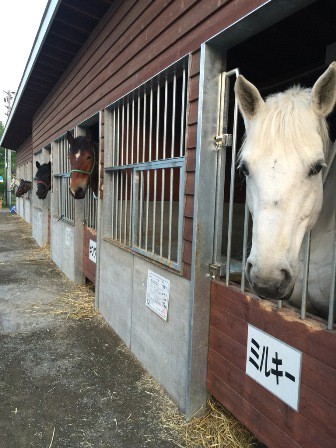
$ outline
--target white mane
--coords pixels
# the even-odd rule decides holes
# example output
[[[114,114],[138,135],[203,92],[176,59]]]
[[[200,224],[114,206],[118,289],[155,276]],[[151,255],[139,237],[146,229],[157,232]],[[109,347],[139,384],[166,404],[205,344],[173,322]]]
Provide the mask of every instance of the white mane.
[[[257,116],[248,124],[247,135],[241,149],[240,154],[243,152],[247,142],[253,143],[253,149],[257,158],[263,155],[257,151],[274,151],[274,148],[279,147],[283,148],[283,150],[295,148],[304,159],[309,163],[310,159],[307,150],[312,146],[312,141],[320,135],[323,145],[323,150],[326,157],[329,146],[328,126],[324,117],[319,117],[313,110],[311,106],[311,89],[305,89],[299,86],[295,86],[283,92],[271,95],[267,97],[265,102],[258,112]],[[276,142],[282,143],[282,145],[275,145]]]

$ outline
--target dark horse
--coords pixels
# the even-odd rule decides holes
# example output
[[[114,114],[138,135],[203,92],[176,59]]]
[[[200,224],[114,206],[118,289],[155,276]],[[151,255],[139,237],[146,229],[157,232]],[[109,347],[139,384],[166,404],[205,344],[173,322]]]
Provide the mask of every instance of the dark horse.
[[[32,189],[32,182],[21,179],[17,190],[15,194],[17,196],[15,197],[20,197],[27,193],[28,191]]]
[[[37,195],[39,199],[45,199],[47,195],[49,190],[51,190],[51,162],[42,164],[42,165],[37,161],[36,160],[37,173],[36,171],[37,187],[36,195]]]
[[[69,153],[69,157],[71,169],[70,174],[70,194],[76,199],[84,199],[89,184],[95,195],[98,196],[98,170],[99,160],[98,143],[93,142],[90,131],[86,136],[82,136],[74,138],[70,132],[68,131],[66,135],[68,141],[70,145]]]

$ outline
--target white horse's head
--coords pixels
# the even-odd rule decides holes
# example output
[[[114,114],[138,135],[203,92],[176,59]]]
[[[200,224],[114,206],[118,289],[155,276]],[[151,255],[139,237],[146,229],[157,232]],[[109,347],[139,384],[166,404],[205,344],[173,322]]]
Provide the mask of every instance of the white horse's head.
[[[285,299],[291,296],[298,273],[299,253],[305,232],[313,228],[321,209],[323,196],[322,169],[325,165],[329,141],[326,117],[332,110],[336,101],[336,62],[333,62],[310,90],[296,87],[269,97],[264,101],[256,87],[240,75],[236,82],[235,91],[239,106],[245,122],[246,136],[240,155],[240,166],[246,177],[246,187],[247,201],[253,220],[252,248],[246,264],[246,274],[253,290],[262,298]]]

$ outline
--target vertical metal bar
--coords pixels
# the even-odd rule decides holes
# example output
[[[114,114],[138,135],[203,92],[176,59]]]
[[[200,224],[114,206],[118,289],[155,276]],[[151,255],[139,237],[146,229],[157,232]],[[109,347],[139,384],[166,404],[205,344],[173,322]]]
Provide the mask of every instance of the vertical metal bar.
[[[172,259],[171,258],[172,234],[172,222],[173,200],[173,193],[174,175],[174,171],[172,167],[170,170],[170,184],[169,207],[169,225],[168,248],[168,260]],[[171,132],[172,130],[171,149],[171,157],[173,158],[175,154],[175,124],[176,102],[176,73],[174,73],[173,82],[173,86],[172,109],[172,124],[171,122],[172,127]]]
[[[241,287],[241,291],[244,292],[245,290],[245,271],[246,267],[247,251],[248,234],[249,216],[249,211],[246,199],[245,200],[245,204],[244,223],[243,246],[242,267]]]
[[[111,178],[112,184],[111,182],[112,196],[112,200],[111,221],[111,238],[115,237],[114,236],[114,223],[115,207],[116,199],[114,186],[115,188],[115,174],[113,171],[111,174]],[[115,166],[116,140],[115,118],[115,109],[113,109],[112,129],[108,129],[110,130],[108,131],[112,133],[112,166]]]
[[[140,206],[139,229],[139,247],[141,247],[142,243],[143,218],[143,213],[144,191],[144,174],[142,170],[141,169],[140,176]],[[143,133],[142,156],[142,162],[146,161],[145,160],[146,142],[146,105],[147,107],[146,100],[146,93],[144,89],[143,96]]]
[[[164,210],[165,188],[165,169],[162,169],[161,201],[161,205],[160,228],[160,256],[163,257],[163,232]],[[167,129],[167,121],[168,99],[168,80],[166,76],[165,83],[165,102],[164,111],[163,134],[163,159],[166,159],[166,151]]]
[[[127,238],[127,222],[128,200],[128,172],[126,168],[125,179],[125,206],[124,227],[124,243],[126,246]],[[127,99],[127,103],[126,128],[126,147],[125,164],[128,165],[129,140],[129,99]]]
[[[226,276],[226,285],[229,285],[230,275],[231,254],[232,232],[233,212],[234,190],[236,157],[237,137],[238,110],[238,104],[235,100],[234,111],[233,136],[232,149],[231,175],[230,192],[229,213],[228,234],[227,253]],[[237,77],[238,74],[237,70],[234,71]]]
[[[149,218],[149,201],[150,197],[149,193],[150,185],[150,170],[147,170],[147,180],[146,203],[146,216],[145,239],[145,249],[147,252],[148,248],[148,240]],[[149,134],[149,148],[148,161],[152,161],[152,136],[153,114],[153,87],[151,84],[150,97],[150,101]]]
[[[153,205],[153,211],[152,234],[152,253],[155,253],[155,241],[156,221],[156,205],[157,197],[156,199],[157,193],[157,170],[154,170],[154,182]],[[157,90],[157,97],[156,120],[156,143],[155,160],[158,160],[159,156],[159,140],[160,118],[160,86],[158,83]]]
[[[125,172],[121,171],[120,176],[120,206],[119,227],[119,240],[121,243],[122,239],[122,235],[123,213],[123,189],[124,177],[124,173]],[[125,136],[124,129],[124,101],[123,99],[122,106],[122,120],[121,141],[121,165],[124,165],[124,140]]]
[[[131,246],[132,240],[132,225],[133,197],[133,171],[131,171],[130,176],[130,194],[129,225],[129,246]],[[134,150],[135,144],[134,146],[135,138],[135,104],[134,95],[133,93],[132,104],[132,128],[131,132],[132,134],[131,155],[131,164],[133,164],[134,160]]]
[[[132,247],[137,246],[139,245],[137,241],[136,240],[136,235],[138,234],[137,229],[138,225],[139,213],[138,206],[139,208],[139,171],[137,171],[133,169],[132,171],[132,175],[133,187],[132,186],[133,194],[133,209],[132,230]]]
[[[180,156],[181,158],[184,154],[184,146],[185,138],[184,134],[185,114],[185,99],[186,79],[186,67],[184,66],[183,68],[182,85],[181,108],[181,117],[180,138]]]
[[[216,181],[215,202],[214,235],[213,258],[213,264],[222,264],[222,243],[223,223],[224,201],[225,180],[226,166],[226,150],[220,147],[218,147],[216,155]],[[228,111],[229,101],[229,89],[227,88],[226,75],[227,74],[223,73],[219,75],[218,100],[218,108],[217,131],[217,135],[221,135],[227,132]]]
[[[116,218],[115,225],[115,238],[117,241],[118,237],[118,224],[119,204],[119,179],[120,173],[119,170],[116,174],[115,178],[116,184],[116,207],[115,220]],[[119,166],[120,164],[119,160],[120,146],[120,106],[118,103],[117,124],[117,158],[116,165]]]
[[[333,214],[335,215],[334,222],[334,230],[333,251],[332,274],[330,290],[329,303],[328,318],[327,329],[329,330],[333,330],[334,328],[334,322],[335,300],[335,296],[336,268],[336,213]]]
[[[137,155],[136,162],[139,163],[140,145],[140,112],[141,99],[140,96],[140,91],[139,89],[138,95],[137,120]]]
[[[306,234],[305,238],[305,242],[304,263],[303,284],[301,304],[301,311],[300,315],[301,319],[305,319],[306,315],[307,295],[308,289],[309,267],[310,254],[311,240],[311,231],[310,231]]]

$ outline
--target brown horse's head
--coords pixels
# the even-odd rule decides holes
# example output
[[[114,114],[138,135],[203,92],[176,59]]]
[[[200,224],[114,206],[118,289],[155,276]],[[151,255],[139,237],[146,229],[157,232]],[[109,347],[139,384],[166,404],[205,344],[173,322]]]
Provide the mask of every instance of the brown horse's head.
[[[16,196],[17,197],[21,197],[25,194],[32,189],[32,182],[21,179],[17,190],[15,194]]]
[[[87,135],[74,138],[70,132],[68,131],[66,135],[68,141],[70,145],[69,156],[71,170],[70,173],[70,194],[76,199],[84,199],[88,187],[90,184],[93,190],[97,195],[98,185],[98,155],[96,152],[95,144],[92,140],[90,132]]]

